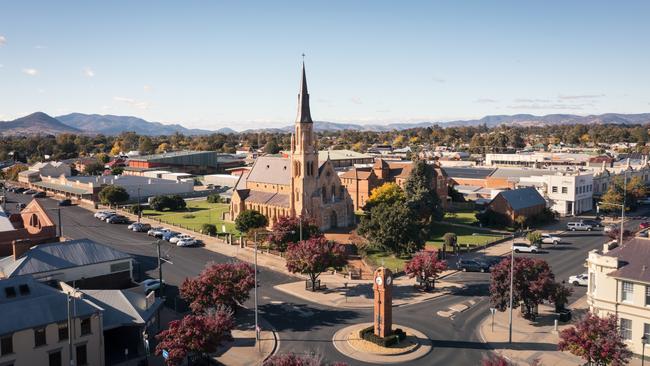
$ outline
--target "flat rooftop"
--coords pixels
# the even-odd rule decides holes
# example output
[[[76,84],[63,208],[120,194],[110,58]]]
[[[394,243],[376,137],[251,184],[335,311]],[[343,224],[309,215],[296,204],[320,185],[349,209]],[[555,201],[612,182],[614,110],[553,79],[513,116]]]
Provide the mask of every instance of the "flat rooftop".
[[[1,205],[0,206],[0,232],[12,231],[16,229],[14,227],[13,225],[9,219],[9,214],[5,212]]]

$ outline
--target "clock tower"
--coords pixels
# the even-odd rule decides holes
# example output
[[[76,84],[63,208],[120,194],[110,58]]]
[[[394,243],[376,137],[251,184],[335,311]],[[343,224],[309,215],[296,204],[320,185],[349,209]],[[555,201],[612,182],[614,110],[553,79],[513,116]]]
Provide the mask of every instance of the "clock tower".
[[[374,294],[374,335],[384,338],[392,334],[392,274],[390,270],[380,266],[374,273],[374,282],[373,286]]]

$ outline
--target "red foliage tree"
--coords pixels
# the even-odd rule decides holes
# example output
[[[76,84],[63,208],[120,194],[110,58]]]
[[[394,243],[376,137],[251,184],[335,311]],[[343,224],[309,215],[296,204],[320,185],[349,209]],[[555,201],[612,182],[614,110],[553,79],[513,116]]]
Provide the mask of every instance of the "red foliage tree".
[[[182,284],[180,290],[180,296],[189,303],[191,309],[196,313],[200,313],[219,305],[224,305],[234,310],[237,303],[242,303],[249,298],[249,293],[254,285],[254,269],[248,264],[241,262],[235,263],[225,263],[221,264],[209,263],[203,271],[195,278],[187,278]]]
[[[331,267],[339,268],[345,264],[346,260],[344,250],[342,246],[336,243],[327,241],[324,237],[315,237],[302,242],[289,244],[286,253],[286,265],[288,270],[293,273],[301,273],[308,274],[310,278],[312,286],[312,290],[316,290],[316,281],[320,273]]]
[[[328,364],[322,362],[319,357],[311,356],[299,356],[292,353],[287,354],[275,355],[267,359],[263,364],[263,366],[327,366]],[[347,366],[347,364],[342,362],[336,362],[334,363],[328,365],[330,366]]]
[[[603,318],[597,316],[591,313],[587,313],[574,327],[568,328],[561,331],[558,347],[561,351],[567,351],[585,360],[590,364],[619,366],[626,365],[631,357],[631,353],[628,349],[619,330],[617,317],[613,314]]]
[[[440,273],[446,269],[447,265],[446,261],[440,260],[437,251],[420,251],[414,255],[410,261],[405,264],[405,271],[409,276],[411,278],[417,276],[423,280],[426,284],[426,289],[430,289],[430,282],[433,288],[435,288],[435,281]]]
[[[302,222],[302,241],[307,240],[313,237],[320,237],[323,235],[316,224],[311,220],[305,217],[280,217],[277,222],[273,225],[272,232],[268,237],[269,243],[277,250],[285,252],[289,243],[296,243],[300,241],[301,235],[301,220]]]
[[[523,305],[524,317],[529,318],[533,317],[533,308],[544,300],[549,299],[554,288],[554,276],[547,262],[545,260],[523,257],[519,258],[515,258],[514,266],[513,287],[513,307],[517,308],[522,301]],[[510,266],[511,262],[510,258],[506,258],[493,267],[491,274],[490,293],[492,305],[499,311],[504,311],[509,307],[510,281]]]
[[[509,361],[504,357],[500,355],[496,355],[490,358],[484,358],[482,361],[482,366],[512,366],[516,365],[514,364]],[[533,366],[539,366],[539,362],[538,360],[534,360],[528,365]]]
[[[607,236],[608,236],[613,240],[619,241],[620,239],[620,228],[621,227],[617,226],[611,229],[611,230],[607,232]],[[632,236],[632,232],[630,230],[624,229],[623,234],[623,240],[625,241],[631,237]]]
[[[187,315],[180,320],[175,320],[169,323],[169,328],[159,333],[156,337],[159,342],[155,350],[156,355],[161,355],[164,349],[168,352],[167,365],[180,365],[185,357],[195,354],[201,356],[215,352],[223,342],[232,340],[231,332],[235,325],[231,311],[223,308],[218,308],[212,315]]]

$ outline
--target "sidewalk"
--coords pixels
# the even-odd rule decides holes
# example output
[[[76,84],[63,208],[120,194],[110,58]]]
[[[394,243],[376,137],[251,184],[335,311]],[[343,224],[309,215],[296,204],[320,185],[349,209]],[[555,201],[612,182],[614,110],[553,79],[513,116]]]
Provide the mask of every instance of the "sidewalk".
[[[226,343],[224,353],[219,353],[215,358],[218,362],[224,365],[242,366],[255,365],[261,365],[263,361],[275,352],[278,340],[277,335],[272,329],[271,325],[264,320],[260,318],[260,326],[262,330],[260,333],[260,341],[256,343],[254,324],[240,326],[231,333],[235,341]]]
[[[273,286],[278,290],[307,301],[338,308],[370,308],[374,306],[373,285],[373,280],[349,280],[340,275],[323,273],[319,277],[321,284],[326,285],[327,289],[314,292],[305,289],[305,281],[300,281]],[[436,281],[434,291],[421,291],[413,287],[416,283],[415,278],[411,279],[406,276],[396,277],[393,283],[393,306],[400,306],[408,304],[413,304],[429,300],[447,294],[456,289],[462,288],[462,285],[449,282],[440,279]],[[451,273],[456,271],[447,271]]]

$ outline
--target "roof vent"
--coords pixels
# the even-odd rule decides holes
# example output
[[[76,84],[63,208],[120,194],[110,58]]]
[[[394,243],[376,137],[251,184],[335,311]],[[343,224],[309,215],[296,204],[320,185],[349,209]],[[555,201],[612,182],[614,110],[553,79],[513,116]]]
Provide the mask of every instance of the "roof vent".
[[[270,167],[270,165],[267,165],[266,168],[269,169]]]

